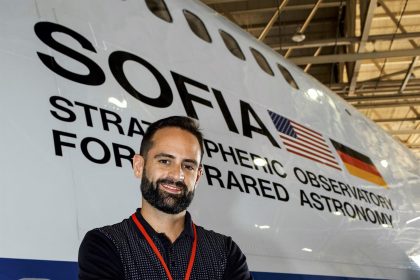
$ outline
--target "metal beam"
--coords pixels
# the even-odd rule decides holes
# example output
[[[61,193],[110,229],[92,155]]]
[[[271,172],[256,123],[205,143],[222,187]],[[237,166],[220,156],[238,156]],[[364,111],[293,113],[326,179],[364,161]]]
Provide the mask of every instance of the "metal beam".
[[[276,11],[270,20],[267,25],[261,33],[259,37],[258,38],[259,41],[263,41],[269,32],[271,28],[275,22],[278,18],[282,10],[285,6],[287,4],[288,0],[283,0],[283,2],[281,3]]]
[[[378,0],[378,2],[388,16],[394,23],[402,32],[403,33],[407,33],[407,31],[401,23],[399,23],[399,21],[388,7],[383,1],[384,0]],[[410,40],[411,45],[415,48],[419,47],[418,46],[414,40]]]
[[[272,13],[276,12],[277,7],[273,7],[255,8],[248,9],[242,10],[237,10],[239,9],[234,10],[230,9],[232,14],[236,15],[251,14]],[[309,10],[313,8],[313,4],[299,4],[295,5],[289,5],[285,7],[284,11],[292,11]],[[228,1],[218,0],[205,0],[201,1],[207,5],[222,4],[230,2],[247,2],[247,0],[232,0]],[[341,0],[333,2],[326,2],[321,4],[319,8],[337,8],[341,6]],[[419,13],[413,10],[414,11],[407,11],[403,14],[407,17],[411,18],[418,17]],[[379,13],[375,15],[374,20],[380,20],[387,19],[388,15],[385,13]],[[399,14],[399,12],[391,12],[392,15]],[[343,1],[343,6],[346,6],[346,1]],[[356,0],[349,0],[354,1]]]
[[[316,57],[311,56],[301,57],[293,57],[288,59],[298,65],[303,65],[311,63],[312,64],[320,64],[333,63],[354,61],[361,60],[365,60],[383,58],[397,57],[412,56],[420,56],[420,48],[415,49],[386,51],[378,52],[357,53],[351,54],[325,55]],[[403,71],[404,74],[406,71]]]
[[[294,21],[286,23],[282,22],[280,27],[277,23],[271,28],[271,31],[278,31],[279,27],[283,30],[281,32],[282,36],[287,36],[287,39],[290,38],[289,43],[291,38],[302,25],[302,21]],[[240,25],[241,28],[252,34],[256,37],[258,37],[262,30],[265,28],[266,24],[257,23],[251,24],[243,23],[245,24]],[[323,18],[321,19],[313,19],[311,23],[311,27],[315,25],[317,30],[321,33],[324,34],[323,30],[328,27],[329,28],[332,23],[333,18]],[[268,38],[272,38],[276,39],[277,33],[279,32],[272,32],[275,34],[272,36],[268,36]],[[284,31],[288,29],[288,32]]]
[[[379,0],[380,6],[384,9],[385,13],[389,16],[394,23],[403,33],[407,33],[407,31],[403,25],[401,25],[397,19],[385,3],[381,0]],[[417,55],[416,57],[413,58],[409,68],[407,71],[399,92],[401,93],[405,91],[404,90],[409,80],[414,69],[414,67],[418,59]],[[418,48],[418,44],[413,40],[409,40],[409,41],[414,48]]]
[[[269,7],[267,8],[260,8],[254,9],[240,10],[232,11],[232,14],[243,14],[248,13],[252,14],[261,13],[273,13],[278,8],[274,7]],[[289,5],[284,8],[284,11],[291,11],[308,10],[313,9],[313,4],[304,4],[300,5]],[[337,0],[339,1],[324,3],[320,3],[322,4],[318,7],[321,8],[331,8],[340,7],[341,3],[341,0]],[[345,1],[342,5],[346,5]],[[208,4],[207,2],[206,0],[206,4]]]
[[[309,15],[306,19],[302,26],[298,32],[300,33],[304,33],[306,30],[310,22],[313,18],[315,16],[316,12],[318,9],[322,1],[323,0],[318,0],[311,11]],[[292,49],[289,49],[284,56],[286,58],[288,58],[292,51]],[[375,1],[377,0],[373,0]]]
[[[380,75],[387,74],[384,68],[385,61],[383,62],[384,64],[382,65],[379,64],[378,61],[374,60],[372,60],[372,62],[377,69],[379,71]],[[403,59],[399,60],[402,61],[403,61]]]
[[[420,149],[420,144],[406,144],[407,147],[411,149]]]
[[[362,12],[361,15],[361,20],[363,23],[363,28],[360,42],[359,47],[357,53],[359,53],[364,52],[367,41],[371,27],[373,17],[374,17],[375,8],[377,7],[377,0],[370,0],[366,13],[362,18]],[[355,88],[359,72],[361,65],[361,60],[360,62],[359,60],[355,62],[354,68],[352,72],[352,76],[348,93],[349,96],[354,95]],[[362,7],[362,5],[359,6]],[[367,2],[362,2],[365,3]]]
[[[420,134],[420,130],[418,129],[407,129],[405,130],[391,130],[387,131],[389,134],[394,135],[411,134]]]
[[[270,44],[270,46],[275,50],[283,50],[291,48],[295,49],[314,48],[319,47],[338,46],[342,46],[355,44],[360,42],[360,37],[349,37],[347,38],[336,38],[338,39],[333,38],[316,40],[310,40],[299,43],[294,43]],[[410,33],[387,34],[379,35],[375,35],[369,36],[366,42],[371,43],[380,41],[401,40],[405,40],[415,38],[420,38],[420,32],[412,32]]]
[[[387,6],[382,0],[379,0],[380,6],[384,9],[385,13],[389,16],[394,23],[402,32],[403,33],[407,33],[407,31],[404,26],[400,23],[391,11]],[[399,90],[399,93],[403,93],[408,83],[412,73],[414,69],[414,67],[418,59],[418,56],[413,57],[413,58],[408,70],[407,71],[404,79]],[[418,48],[418,44],[413,40],[409,40],[409,41],[414,48]],[[415,108],[412,106],[410,106],[410,110],[415,111]]]
[[[414,93],[410,94],[383,94],[379,95],[361,96],[345,96],[344,99],[348,102],[357,102],[366,101],[393,100],[397,99],[402,100],[413,99],[417,98],[420,99],[420,93]]]
[[[345,19],[344,26],[345,30],[344,31],[346,36],[348,37],[352,37],[356,36],[356,23],[355,19],[357,14],[357,1],[351,0],[346,0],[346,4],[347,4],[345,12]],[[341,63],[339,64],[344,65],[345,71],[346,69],[345,73],[347,77],[347,81],[350,81],[353,73],[354,66],[354,62],[348,62],[346,63]],[[345,53],[355,53],[355,45],[349,45],[344,48]],[[344,75],[341,78],[341,80],[344,80]],[[343,69],[343,74],[344,74],[344,70]]]
[[[412,60],[412,61],[403,81],[399,90],[399,93],[403,93],[410,79],[414,69],[415,65],[416,64],[418,60],[418,56],[415,56]]]
[[[420,106],[420,101],[406,101],[404,102],[386,102],[380,103],[360,104],[353,104],[354,107],[358,109],[369,109],[388,108],[403,107],[416,106]]]
[[[217,4],[221,4],[237,2],[245,2],[245,0],[202,0],[202,3],[203,1],[206,5]]]
[[[309,15],[305,21],[303,25],[300,30],[300,32],[304,33],[306,30],[310,22],[315,15],[322,1],[323,0],[318,0],[316,4],[314,6]]]
[[[373,35],[368,37],[368,42],[371,41],[371,42],[376,41],[387,41],[392,40],[409,39],[416,38],[420,37],[420,32],[404,32],[406,33],[389,34]]]
[[[402,80],[383,80],[379,81],[370,81],[360,82],[360,88],[374,88],[374,89],[382,87],[398,87],[401,83]],[[332,84],[331,83],[330,88],[334,90],[343,90],[349,84],[345,83],[335,83],[337,84]],[[416,79],[412,79],[410,83],[410,85],[419,85],[420,87],[420,78]]]
[[[275,51],[290,49],[296,49],[313,48],[320,47],[337,46],[341,46],[350,45],[359,42],[359,40],[356,36],[351,38],[326,39],[305,41],[301,43],[290,43],[274,44],[270,44],[270,45]]]
[[[322,47],[319,47],[314,54],[314,56],[319,56],[320,53],[322,49]],[[304,69],[304,72],[307,73],[307,72],[310,68],[312,64],[307,64]]]
[[[374,119],[373,121],[377,123],[390,122],[396,122],[409,121],[413,122],[420,121],[420,117],[415,117],[411,118],[395,118],[379,119]]]
[[[260,8],[240,10],[236,9],[237,10],[228,9],[235,15],[239,15],[239,16],[247,14],[252,14],[273,13],[278,8],[274,7],[267,7],[263,8]],[[290,5],[285,7],[284,11],[291,11],[308,10],[313,8],[313,4],[305,4],[299,5]],[[340,2],[333,2],[329,3],[322,3],[319,8],[336,8],[340,7]],[[406,11],[403,15],[407,18],[419,18],[419,12],[414,10],[412,11]],[[376,13],[373,21],[388,19],[388,13]],[[399,12],[391,12],[394,16],[399,14]],[[343,6],[346,6],[346,2],[343,2]],[[207,5],[211,5],[214,3],[210,3]],[[225,12],[222,9],[221,13]],[[351,1],[356,1],[354,0],[348,0]]]
[[[365,88],[362,86],[357,86],[356,89],[358,95],[365,96],[370,94],[374,94],[376,95],[380,94],[389,95],[394,95],[396,91],[397,92],[398,92],[399,86],[390,86],[376,87],[378,88],[372,87]],[[420,86],[416,85],[412,86],[410,84],[410,86],[406,88],[406,90],[404,94],[414,94],[420,92]],[[348,88],[349,87],[346,87],[342,89],[332,89],[333,91],[339,95],[343,96],[347,96]]]
[[[393,72],[382,76],[380,77],[382,80],[391,78],[398,75],[406,73],[406,70],[401,70],[399,71]],[[379,79],[377,78],[372,78],[364,81],[360,81],[363,82],[376,81]],[[420,66],[417,66],[416,68],[415,66],[413,71],[419,70],[420,68]]]

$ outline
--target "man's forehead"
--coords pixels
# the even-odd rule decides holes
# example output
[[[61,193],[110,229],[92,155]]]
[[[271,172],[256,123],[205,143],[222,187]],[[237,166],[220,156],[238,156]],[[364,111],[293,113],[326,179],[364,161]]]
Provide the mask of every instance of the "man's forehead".
[[[196,142],[198,145],[198,140],[193,133],[192,133],[187,130],[181,128],[175,127],[165,127],[160,129],[155,132],[151,139],[152,141],[161,140],[165,140],[168,138],[172,139],[179,138],[191,138],[191,140],[189,141]]]
[[[167,148],[179,150],[184,149],[191,151],[197,150],[200,154],[200,145],[198,140],[195,135],[188,131],[177,127],[165,127],[157,130],[151,139],[151,150],[158,147],[162,147],[166,146]]]

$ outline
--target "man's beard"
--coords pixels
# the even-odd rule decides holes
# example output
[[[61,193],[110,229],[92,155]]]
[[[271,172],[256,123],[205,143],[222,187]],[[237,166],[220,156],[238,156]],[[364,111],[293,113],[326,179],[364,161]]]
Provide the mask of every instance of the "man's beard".
[[[194,191],[188,191],[188,188],[185,183],[168,178],[159,179],[154,183],[148,179],[145,174],[146,170],[144,169],[142,178],[141,183],[141,190],[143,198],[155,208],[168,214],[177,214],[187,209],[193,199],[194,195]],[[168,193],[160,189],[159,186],[161,184],[172,184],[181,189],[181,194],[174,194]]]

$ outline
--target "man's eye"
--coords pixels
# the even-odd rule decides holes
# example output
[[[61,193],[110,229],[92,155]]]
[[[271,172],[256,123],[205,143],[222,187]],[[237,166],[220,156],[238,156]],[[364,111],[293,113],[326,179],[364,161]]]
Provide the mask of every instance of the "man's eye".
[[[161,159],[160,158],[159,163],[165,164],[169,164],[171,162],[169,160],[165,159]]]
[[[195,167],[191,165],[184,165],[184,168],[191,171],[195,170]]]

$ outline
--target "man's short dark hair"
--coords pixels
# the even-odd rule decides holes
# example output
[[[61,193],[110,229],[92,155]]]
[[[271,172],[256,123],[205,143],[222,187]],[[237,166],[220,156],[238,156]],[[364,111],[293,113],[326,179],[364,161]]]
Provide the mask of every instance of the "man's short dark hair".
[[[153,144],[152,139],[155,133],[160,129],[168,127],[175,127],[189,132],[194,135],[197,139],[199,143],[201,151],[201,155],[200,162],[202,159],[204,151],[203,144],[203,136],[200,130],[198,121],[188,117],[182,116],[172,116],[167,118],[161,119],[149,125],[143,137],[140,148],[140,155],[145,158],[148,152]]]

